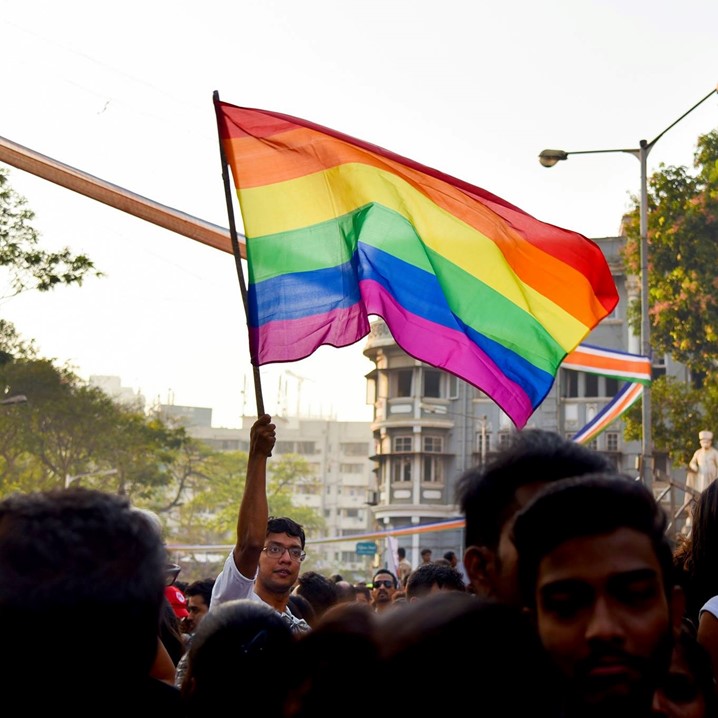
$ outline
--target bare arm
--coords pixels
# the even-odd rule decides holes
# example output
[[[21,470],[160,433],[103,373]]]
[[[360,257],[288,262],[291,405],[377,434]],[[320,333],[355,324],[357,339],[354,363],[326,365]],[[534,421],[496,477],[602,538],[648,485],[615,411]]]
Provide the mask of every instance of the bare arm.
[[[233,552],[235,565],[242,575],[248,578],[254,577],[266,536],[268,516],[268,506],[266,488],[266,464],[276,441],[275,425],[271,421],[269,414],[263,414],[253,425],[250,434],[250,441],[245,488],[239,510],[237,526],[237,539]]]

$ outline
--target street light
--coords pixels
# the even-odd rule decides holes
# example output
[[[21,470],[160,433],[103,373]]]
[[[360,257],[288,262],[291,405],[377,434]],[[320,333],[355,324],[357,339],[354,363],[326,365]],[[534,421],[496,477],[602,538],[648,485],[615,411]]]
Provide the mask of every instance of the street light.
[[[110,469],[108,470],[90,472],[74,475],[66,474],[65,479],[65,489],[69,488],[72,483],[77,480],[81,478],[93,476],[103,476],[117,474],[119,470],[115,469]]]
[[[641,140],[637,149],[613,149],[580,151],[544,150],[539,154],[539,160],[542,166],[549,168],[575,154],[622,153],[631,154],[639,160],[641,168],[640,205],[640,260],[641,282],[641,348],[644,355],[651,357],[649,303],[648,262],[648,208],[647,185],[647,157],[652,148],[663,135],[714,94],[718,90],[714,89],[704,97],[659,134],[650,142]],[[650,385],[646,385],[643,390],[642,403],[642,437],[640,471],[641,480],[646,487],[652,490],[653,485],[652,468],[653,459],[652,452],[652,431]]]

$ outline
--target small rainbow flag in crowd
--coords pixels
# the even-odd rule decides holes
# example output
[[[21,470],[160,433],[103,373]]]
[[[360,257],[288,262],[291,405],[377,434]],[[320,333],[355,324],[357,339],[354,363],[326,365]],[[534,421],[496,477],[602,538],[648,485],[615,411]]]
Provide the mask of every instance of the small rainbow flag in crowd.
[[[607,262],[597,245],[582,235],[540,221],[485,190],[371,144],[305,120],[275,112],[221,103],[215,92],[215,106],[224,156],[231,169],[243,217],[249,274],[248,315],[252,365],[304,359],[322,345],[349,346],[370,333],[369,315],[382,316],[398,345],[411,356],[452,373],[487,393],[521,429],[549,391],[562,361],[616,305],[619,297]]]

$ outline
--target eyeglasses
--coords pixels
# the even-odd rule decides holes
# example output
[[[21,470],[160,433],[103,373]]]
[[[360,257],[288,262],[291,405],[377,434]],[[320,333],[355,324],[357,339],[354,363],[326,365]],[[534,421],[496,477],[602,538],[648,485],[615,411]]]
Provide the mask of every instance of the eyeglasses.
[[[296,562],[301,562],[306,558],[306,554],[300,547],[290,547],[288,548],[279,544],[274,543],[270,543],[262,549],[270,558],[277,559],[282,557],[285,551],[289,553],[290,559]]]
[[[381,588],[382,586],[386,588],[393,588],[394,586],[393,581],[389,580],[377,580],[373,582],[373,588]]]

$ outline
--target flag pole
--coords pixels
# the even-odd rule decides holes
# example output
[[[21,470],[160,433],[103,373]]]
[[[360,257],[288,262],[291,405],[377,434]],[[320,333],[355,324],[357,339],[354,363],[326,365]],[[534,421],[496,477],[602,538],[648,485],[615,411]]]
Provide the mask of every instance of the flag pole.
[[[218,133],[222,172],[228,216],[231,242],[238,276],[247,325],[247,331],[249,336],[249,314],[246,283],[241,263],[241,253],[235,221],[232,196],[229,179],[228,168],[219,123],[219,93],[215,90],[213,94],[213,99],[218,126]],[[258,417],[265,413],[261,384],[261,379],[258,366],[253,364],[253,370],[255,393]]]

